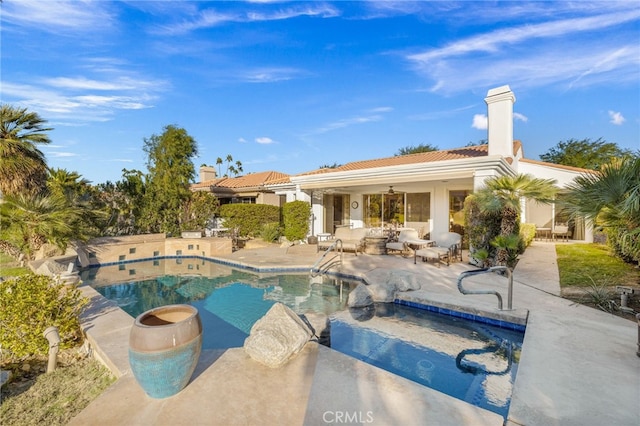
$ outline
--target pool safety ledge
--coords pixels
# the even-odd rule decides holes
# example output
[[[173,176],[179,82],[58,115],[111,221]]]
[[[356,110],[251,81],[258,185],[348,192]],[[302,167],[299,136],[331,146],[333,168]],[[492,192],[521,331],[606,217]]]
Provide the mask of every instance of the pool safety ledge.
[[[447,302],[435,300],[427,300],[423,297],[416,299],[408,293],[397,294],[397,297],[393,303],[429,311],[473,321],[484,323],[503,328],[521,332],[525,332],[529,311],[524,309],[505,311],[489,311],[467,306],[458,305]]]

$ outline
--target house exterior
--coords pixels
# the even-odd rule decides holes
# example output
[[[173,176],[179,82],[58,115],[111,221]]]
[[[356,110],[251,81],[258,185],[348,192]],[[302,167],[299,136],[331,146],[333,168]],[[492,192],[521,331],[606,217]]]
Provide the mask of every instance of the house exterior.
[[[331,169],[322,169],[291,176],[290,181],[268,186],[277,194],[286,195],[287,201],[298,199],[308,201],[312,204],[311,234],[333,233],[337,226],[368,227],[400,226],[417,229],[421,235],[434,235],[452,230],[461,233],[464,221],[463,203],[466,196],[483,186],[486,179],[496,176],[526,174],[545,179],[556,179],[560,188],[564,188],[578,176],[592,171],[526,159],[521,141],[513,140],[513,106],[516,97],[507,85],[488,90],[485,100],[488,110],[488,143],[484,145],[353,162]],[[540,205],[530,200],[522,200],[522,222],[534,223],[540,228],[552,228],[559,219],[553,205]],[[593,241],[593,233],[590,225],[576,221],[572,230],[573,239]]]
[[[488,110],[488,143],[483,145],[352,162],[336,168],[326,168],[289,176],[272,172],[257,173],[240,178],[208,180],[194,185],[194,190],[211,190],[217,197],[255,197],[255,202],[269,203],[276,198],[282,203],[297,200],[309,201],[312,207],[310,235],[333,232],[340,226],[375,228],[393,226],[414,228],[423,236],[437,235],[443,232],[454,231],[462,234],[464,225],[463,204],[466,196],[483,187],[486,179],[497,176],[527,174],[546,179],[556,179],[560,188],[564,188],[578,176],[592,171],[526,159],[521,141],[513,140],[513,106],[516,97],[507,85],[488,90],[485,100]],[[553,205],[540,205],[530,200],[522,199],[522,222],[534,223],[541,228],[553,228],[556,222],[567,219],[559,217]],[[576,220],[571,231],[574,239],[593,241],[593,232],[589,225]]]
[[[249,174],[242,176],[230,178],[226,177],[218,178],[214,168],[209,166],[201,166],[199,172],[200,178],[200,182],[191,185],[191,191],[209,191],[219,199],[221,205],[233,203],[265,204],[269,205],[282,206],[286,199],[285,195],[277,195],[274,191],[270,189],[270,185],[275,185],[282,182],[289,182],[289,175],[275,171],[271,171]]]

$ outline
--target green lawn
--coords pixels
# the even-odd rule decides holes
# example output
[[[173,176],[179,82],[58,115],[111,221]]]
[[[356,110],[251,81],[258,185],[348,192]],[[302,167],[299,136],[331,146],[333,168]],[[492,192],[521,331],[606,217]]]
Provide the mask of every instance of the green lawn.
[[[575,286],[580,287],[587,287],[594,284],[607,286],[622,285],[640,285],[640,270],[633,265],[624,262],[611,254],[608,247],[600,244],[569,244],[557,243],[556,247],[561,287]]]
[[[22,275],[30,273],[29,269],[24,267],[20,267],[17,261],[11,257],[3,253],[0,253],[0,277],[8,277]]]

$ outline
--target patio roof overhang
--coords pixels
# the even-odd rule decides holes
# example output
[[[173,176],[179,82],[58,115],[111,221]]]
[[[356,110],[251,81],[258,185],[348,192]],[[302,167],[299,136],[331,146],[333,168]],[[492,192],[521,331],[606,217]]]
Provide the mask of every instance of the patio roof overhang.
[[[438,181],[458,179],[473,178],[478,171],[492,171],[496,174],[503,175],[514,175],[514,171],[507,161],[501,156],[486,156],[459,160],[442,161],[431,163],[424,163],[387,167],[371,168],[359,170],[334,172],[310,175],[291,176],[291,182],[297,185],[303,190],[324,189],[379,185],[383,186],[407,183]]]

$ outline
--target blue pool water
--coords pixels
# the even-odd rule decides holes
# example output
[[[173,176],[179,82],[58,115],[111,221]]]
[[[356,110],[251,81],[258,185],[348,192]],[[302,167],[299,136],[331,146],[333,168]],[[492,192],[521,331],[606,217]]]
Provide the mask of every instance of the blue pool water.
[[[506,418],[517,371],[524,336],[521,332],[396,304],[379,304],[367,315],[351,312],[336,313],[332,316],[330,338],[333,349],[469,403],[499,414]]]
[[[179,303],[190,304],[198,308],[203,324],[203,349],[221,349],[242,346],[252,326],[275,302],[282,302],[300,314],[315,312],[330,315],[329,345],[335,350],[454,397],[502,415],[506,418],[524,336],[521,332],[396,304],[380,304],[368,309],[347,309],[346,304],[348,294],[358,283],[325,276],[313,279],[305,274],[259,274],[199,259],[166,259],[93,268],[82,273],[82,279],[134,317],[157,306]]]

